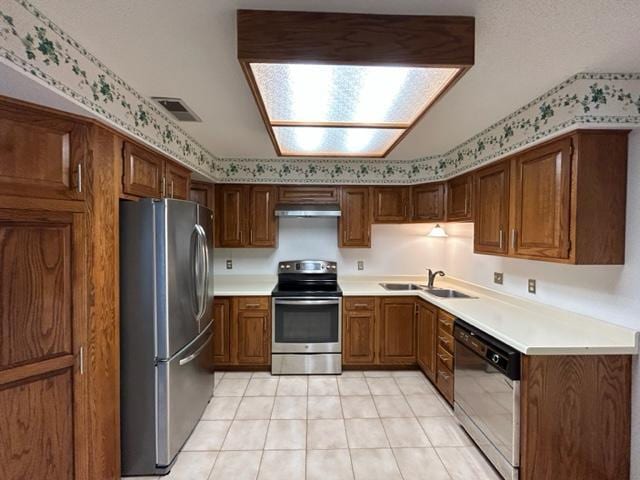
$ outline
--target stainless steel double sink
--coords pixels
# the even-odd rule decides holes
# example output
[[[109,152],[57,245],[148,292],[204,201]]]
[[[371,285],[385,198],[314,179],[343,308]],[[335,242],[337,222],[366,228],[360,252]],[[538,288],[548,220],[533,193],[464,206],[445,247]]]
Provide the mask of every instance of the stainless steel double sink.
[[[422,291],[435,296],[443,298],[476,298],[456,290],[433,287],[429,287],[426,285],[406,283],[379,283],[382,287],[389,291]]]

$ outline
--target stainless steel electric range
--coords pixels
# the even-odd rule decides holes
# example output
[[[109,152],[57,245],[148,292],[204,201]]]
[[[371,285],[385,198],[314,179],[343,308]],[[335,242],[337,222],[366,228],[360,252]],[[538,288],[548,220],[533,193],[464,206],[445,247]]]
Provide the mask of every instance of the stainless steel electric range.
[[[342,371],[341,338],[342,323],[341,314],[342,292],[337,282],[337,266],[335,262],[319,260],[292,260],[278,263],[278,283],[272,292],[273,302],[272,341],[272,374],[338,374]]]

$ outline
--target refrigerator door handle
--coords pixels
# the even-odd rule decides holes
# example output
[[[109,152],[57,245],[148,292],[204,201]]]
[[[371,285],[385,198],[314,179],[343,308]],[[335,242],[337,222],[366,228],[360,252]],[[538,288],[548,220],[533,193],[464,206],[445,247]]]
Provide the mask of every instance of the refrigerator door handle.
[[[199,250],[199,259],[201,263],[198,270],[203,277],[198,279],[201,290],[198,296],[198,310],[196,318],[196,321],[200,321],[206,310],[207,287],[208,281],[207,277],[208,273],[208,254],[206,242],[206,235],[202,226],[198,225],[194,226],[198,236]]]
[[[184,358],[179,360],[179,365],[182,366],[189,363],[198,357],[199,355],[202,351],[210,342],[214,334],[210,333],[209,333],[206,340],[205,341],[196,351]]]
[[[199,288],[201,284],[201,267],[198,262],[198,258],[200,250],[200,233],[198,229],[198,225],[196,225],[193,230],[192,234],[191,247],[192,245],[191,254],[192,286],[192,308],[196,323],[199,319],[200,315],[201,304]]]

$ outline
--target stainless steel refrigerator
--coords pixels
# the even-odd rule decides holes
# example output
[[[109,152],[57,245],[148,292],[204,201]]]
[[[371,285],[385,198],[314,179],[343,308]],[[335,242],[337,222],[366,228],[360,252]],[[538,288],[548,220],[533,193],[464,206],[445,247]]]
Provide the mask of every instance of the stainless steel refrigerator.
[[[161,200],[145,199],[137,202],[121,201],[120,208],[121,400],[121,451],[123,475],[148,475],[168,473],[180,449],[196,425],[213,393],[213,373],[211,367],[213,280],[213,215],[210,210],[193,202],[169,199]]]

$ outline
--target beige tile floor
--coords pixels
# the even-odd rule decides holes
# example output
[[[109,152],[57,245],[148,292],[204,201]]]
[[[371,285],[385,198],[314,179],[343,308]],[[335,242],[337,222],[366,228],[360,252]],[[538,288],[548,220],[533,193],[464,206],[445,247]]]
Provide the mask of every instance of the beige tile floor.
[[[340,376],[288,376],[276,377],[264,372],[216,372],[216,386],[213,397],[196,428],[180,454],[170,475],[163,477],[142,477],[146,479],[190,480],[499,480],[498,476],[453,418],[451,409],[419,371],[346,372]]]

